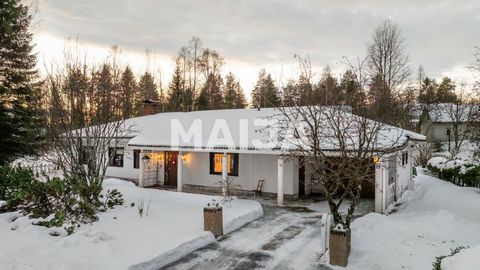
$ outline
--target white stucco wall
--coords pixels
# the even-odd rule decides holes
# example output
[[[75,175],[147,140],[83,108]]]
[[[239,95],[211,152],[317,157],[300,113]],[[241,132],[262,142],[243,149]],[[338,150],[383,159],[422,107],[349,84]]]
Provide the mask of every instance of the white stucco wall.
[[[257,186],[258,180],[265,180],[262,192],[277,193],[277,169],[278,155],[239,154],[239,171],[238,176],[229,176],[234,179],[234,185],[239,185],[241,190],[255,190]],[[210,174],[209,152],[191,152],[187,154],[186,162],[184,162],[184,171],[183,184],[206,186],[218,186],[218,183],[221,179],[221,175]],[[284,194],[294,195],[298,193],[298,162],[287,158],[285,161],[284,174]]]
[[[278,155],[254,154],[239,154],[239,176],[229,176],[234,178],[234,184],[239,185],[242,190],[255,190],[257,186],[258,180],[265,179],[264,185],[262,191],[270,193],[277,193],[277,167]],[[215,187],[221,179],[221,175],[210,174],[209,152],[187,152],[186,160],[183,164],[184,168],[183,173],[183,183],[193,185]],[[139,173],[139,169],[134,169],[133,154],[134,147],[129,147],[126,140],[118,143],[118,147],[124,147],[124,167],[107,167],[106,177],[114,177],[132,179],[138,181]],[[298,159],[285,158],[284,171],[284,194],[293,195],[298,193]],[[163,183],[163,176],[164,164],[158,164],[159,185]]]
[[[130,147],[127,145],[128,141],[127,139],[119,141],[117,147],[124,147],[124,158],[123,167],[108,167],[106,173],[106,177],[114,177],[130,179],[134,179],[138,180],[139,174],[139,169],[133,169],[134,164],[133,151],[135,148]]]
[[[406,148],[406,149],[397,152],[396,159],[396,194],[397,199],[401,197],[408,187],[409,184],[411,180],[411,164],[413,160],[413,158],[410,149]],[[408,153],[408,163],[403,165],[402,164],[402,153]]]
[[[444,142],[448,141],[447,129],[451,129],[451,135],[450,140],[454,141],[453,140],[453,124],[451,123],[435,123],[427,122],[423,124],[422,124],[421,128],[422,134],[425,134],[428,142]],[[460,134],[463,134],[468,127],[469,126],[465,123],[460,123],[462,124],[458,124],[458,129]]]

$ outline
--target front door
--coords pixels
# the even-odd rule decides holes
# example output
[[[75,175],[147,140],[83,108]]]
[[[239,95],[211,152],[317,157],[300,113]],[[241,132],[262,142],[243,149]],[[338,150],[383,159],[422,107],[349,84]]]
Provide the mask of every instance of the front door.
[[[164,185],[177,187],[177,170],[178,152],[176,151],[167,151],[169,152],[165,152],[165,180]]]

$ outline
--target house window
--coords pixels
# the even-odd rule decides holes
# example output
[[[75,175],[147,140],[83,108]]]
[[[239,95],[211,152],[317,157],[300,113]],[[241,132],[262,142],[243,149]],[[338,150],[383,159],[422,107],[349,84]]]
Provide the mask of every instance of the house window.
[[[109,151],[109,166],[114,167],[123,167],[124,149],[125,148],[116,148],[110,147],[108,151]]]
[[[222,159],[224,154],[222,153],[210,153],[210,174],[216,174],[221,175],[222,173]],[[228,175],[233,176],[238,176],[238,172],[239,154],[237,153],[230,153],[228,154],[227,155],[227,169]]]
[[[402,153],[402,166],[408,164],[408,152],[404,152],[406,153]]]
[[[141,151],[137,149],[133,150],[133,168],[135,169],[139,169],[140,153]]]

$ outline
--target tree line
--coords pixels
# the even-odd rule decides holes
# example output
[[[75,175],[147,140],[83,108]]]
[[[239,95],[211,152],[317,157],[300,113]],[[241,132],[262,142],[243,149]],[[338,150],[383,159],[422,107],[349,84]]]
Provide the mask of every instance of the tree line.
[[[347,67],[345,72],[339,76],[334,76],[328,66],[317,76],[313,70],[309,57],[294,56],[299,66],[299,75],[295,78],[290,79],[285,83],[275,82],[265,70],[260,71],[257,82],[252,92],[251,100],[254,107],[269,107],[315,105],[338,105],[351,107],[354,113],[389,124],[413,130],[419,127],[412,121],[415,116],[412,112],[417,105],[425,105],[441,103],[469,104],[478,103],[479,97],[474,95],[476,87],[469,88],[463,84],[456,84],[450,77],[445,77],[438,81],[427,76],[422,66],[419,67],[416,80],[411,80],[411,70],[409,66],[409,57],[404,48],[404,39],[399,26],[390,20],[386,20],[375,29],[366,49],[366,56],[349,59],[344,57],[342,62]],[[477,53],[475,63],[472,67],[473,71],[478,71],[479,62]]]
[[[232,73],[223,74],[225,59],[215,50],[204,47],[200,38],[194,37],[176,54],[174,71],[168,85],[164,87],[155,74],[147,70],[137,78],[130,65],[121,65],[119,60],[120,48],[113,46],[109,57],[99,64],[88,63],[75,45],[68,48],[59,66],[50,70],[46,76],[40,76],[37,67],[37,57],[33,51],[32,34],[29,29],[32,17],[27,7],[16,0],[9,0],[1,2],[0,15],[4,19],[0,27],[0,143],[0,164],[20,155],[35,153],[53,123],[68,122],[74,127],[84,127],[92,124],[141,116],[142,100],[158,100],[162,112],[241,108],[250,107],[274,107],[304,105],[349,105],[355,113],[393,125],[413,129],[411,109],[416,105],[444,102],[467,103],[479,102],[471,95],[458,95],[457,86],[449,77],[437,81],[425,75],[423,68],[419,68],[417,84],[410,79],[409,57],[404,48],[404,39],[398,25],[388,20],[380,24],[374,31],[366,49],[366,56],[352,59],[343,58],[342,62],[347,66],[347,70],[339,76],[334,76],[328,66],[317,76],[308,57],[294,56],[299,68],[299,75],[286,81],[276,80],[264,69],[259,71],[258,78],[251,92],[251,103],[247,102],[238,78]],[[479,71],[480,59],[477,53],[474,57],[473,71]]]

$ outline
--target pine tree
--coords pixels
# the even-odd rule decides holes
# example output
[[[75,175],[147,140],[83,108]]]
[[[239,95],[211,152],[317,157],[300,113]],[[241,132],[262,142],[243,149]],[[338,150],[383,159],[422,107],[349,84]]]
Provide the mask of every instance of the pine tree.
[[[0,4],[0,116],[0,164],[4,164],[21,155],[34,154],[40,145],[42,132],[41,127],[41,120],[37,102],[40,98],[40,90],[41,84],[38,79],[38,72],[35,67],[37,62],[36,57],[32,52],[32,34],[29,30],[32,17],[27,7],[19,0],[2,0]]]
[[[259,73],[258,77],[257,82],[252,92],[252,105],[255,107],[275,107],[280,106],[281,102],[275,83],[270,74],[267,74],[266,70],[262,69]]]
[[[121,96],[120,100],[122,111],[122,119],[126,119],[130,118],[135,115],[135,101],[139,100],[139,95],[137,86],[136,79],[130,67],[131,66],[127,66],[121,76],[120,86],[121,88]]]
[[[455,84],[450,78],[446,77],[444,77],[441,82],[438,86],[435,97],[435,101],[438,103],[453,103],[457,102],[457,97],[455,93],[455,88],[456,88]]]
[[[182,111],[182,107],[183,101],[182,103],[183,95],[183,79],[180,67],[177,62],[176,68],[175,71],[172,76],[172,80],[170,81],[167,96],[167,106],[169,111],[178,112],[178,111]]]
[[[422,81],[422,83],[419,91],[418,102],[422,104],[432,104],[436,102],[436,94],[438,86],[436,82],[428,77],[425,77]]]

